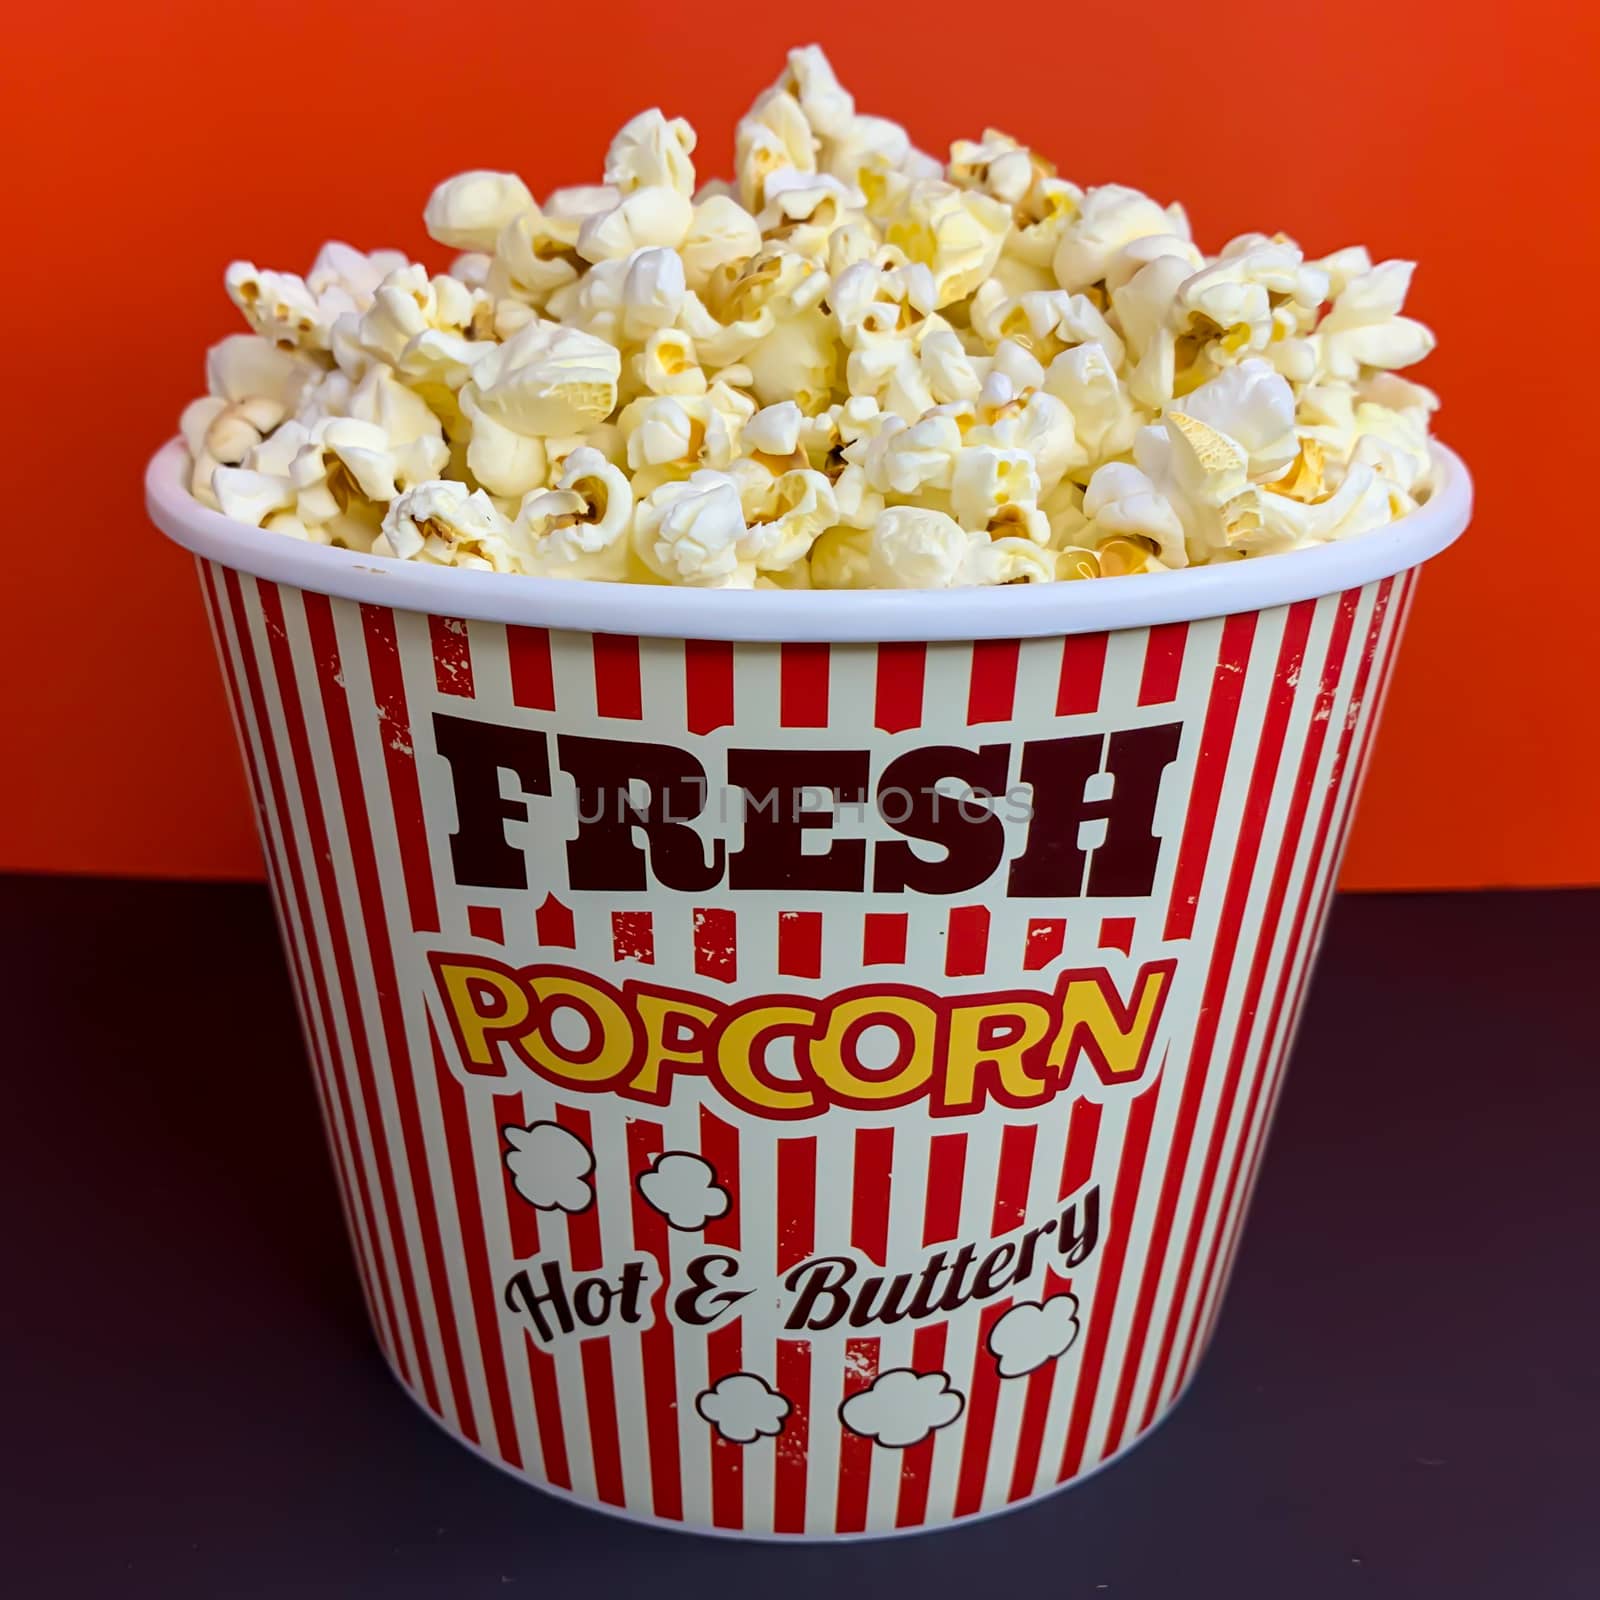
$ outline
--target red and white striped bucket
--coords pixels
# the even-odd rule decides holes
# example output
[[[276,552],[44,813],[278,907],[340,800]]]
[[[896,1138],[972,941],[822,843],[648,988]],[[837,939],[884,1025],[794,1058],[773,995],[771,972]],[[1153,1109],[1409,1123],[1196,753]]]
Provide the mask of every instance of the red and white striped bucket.
[[[263,846],[367,1303],[382,1351],[408,1391],[450,1434],[529,1482],[632,1517],[702,1531],[821,1539],[929,1528],[1005,1509],[1077,1479],[1136,1442],[1168,1411],[1192,1373],[1214,1325],[1417,572],[1466,525],[1470,490],[1460,462],[1441,450],[1442,489],[1404,524],[1348,545],[1142,581],[954,594],[726,594],[571,584],[402,567],[253,533],[193,504],[169,446],[147,480],[154,520],[195,554],[258,811]]]

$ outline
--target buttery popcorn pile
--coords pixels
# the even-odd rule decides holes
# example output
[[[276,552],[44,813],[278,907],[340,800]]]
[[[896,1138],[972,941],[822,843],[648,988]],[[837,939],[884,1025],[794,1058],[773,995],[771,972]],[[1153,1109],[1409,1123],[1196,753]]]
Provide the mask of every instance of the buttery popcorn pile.
[[[1284,235],[1244,234],[1208,258],[1191,242],[1184,212],[1115,184],[1082,190],[1002,132],[953,144],[947,166],[914,148],[898,124],[858,113],[819,48],[801,48],[738,125],[734,182],[696,183],[693,127],[650,109],[627,122],[609,147],[601,185],[559,189],[540,205],[514,174],[469,171],[438,186],[424,213],[430,236],[459,254],[448,272],[331,242],[304,278],[235,262],[225,286],[252,329],[209,352],[208,390],[182,417],[196,499],[252,526],[374,555],[516,574],[744,588],[952,587],[1126,575],[1243,558],[1353,536],[1401,517],[1429,493],[1431,392],[1393,374],[1433,348],[1429,330],[1400,314],[1413,266],[1350,248],[1312,262]]]

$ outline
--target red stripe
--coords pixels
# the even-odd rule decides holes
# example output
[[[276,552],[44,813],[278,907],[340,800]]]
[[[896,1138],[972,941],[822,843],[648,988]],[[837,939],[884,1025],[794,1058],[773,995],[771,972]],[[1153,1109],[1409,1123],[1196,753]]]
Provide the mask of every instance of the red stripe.
[[[597,1496],[605,1503],[621,1506],[625,1501],[610,1339],[599,1336],[581,1339],[579,1346]],[[601,1271],[605,1264],[598,1203],[592,1203],[585,1211],[565,1214],[570,1262],[575,1274],[583,1275]],[[577,1137],[592,1151],[594,1147],[590,1114],[582,1109],[558,1103],[555,1114],[556,1123]]]
[[[700,1114],[700,1153],[713,1169],[716,1182],[729,1193],[730,1203],[723,1215],[708,1222],[702,1232],[707,1245],[717,1249],[739,1250],[741,1239],[740,1208],[740,1150],[738,1130],[704,1107]],[[744,1526],[743,1470],[745,1447],[724,1439],[711,1429],[712,1521],[716,1527],[739,1528]],[[708,1335],[707,1356],[710,1381],[743,1368],[741,1321],[736,1318]]]
[[[634,960],[644,964],[654,964],[653,915],[648,911],[617,911],[612,913],[613,947],[613,961],[620,962]]]
[[[739,1130],[703,1107],[700,1114],[700,1148],[702,1156],[713,1167],[718,1185],[728,1192],[731,1204],[723,1215],[708,1222],[702,1232],[706,1242],[714,1247],[738,1250],[741,1242],[740,1201],[741,1164]]]
[[[554,1357],[537,1345],[531,1331],[523,1329],[523,1342],[541,1455],[546,1475],[553,1484],[570,1490],[572,1482]],[[510,1147],[499,1134],[499,1170],[505,1202],[509,1247],[513,1260],[524,1261],[537,1257],[540,1247],[538,1215],[534,1208],[517,1194],[504,1158]],[[520,1092],[493,1097],[494,1123],[497,1131],[509,1126],[526,1126],[528,1117]]]
[[[550,892],[535,913],[535,932],[538,943],[544,947],[571,949],[576,946],[575,925],[572,910]]]
[[[464,1090],[448,1066],[430,1015],[427,1024],[462,1242],[462,1259],[467,1275],[484,1376],[488,1390],[495,1437],[501,1458],[519,1468],[523,1464],[504,1356],[499,1318],[499,1303],[478,1196],[475,1163]]]
[[[834,1531],[841,1534],[858,1533],[865,1531],[874,1441],[841,1427]],[[841,1402],[872,1386],[879,1373],[879,1339],[852,1337],[845,1342]]]
[[[1139,705],[1165,704],[1174,700],[1178,692],[1187,642],[1188,623],[1179,622],[1152,627],[1148,632],[1145,659],[1139,695]]]
[[[980,1510],[989,1464],[1001,1379],[987,1342],[994,1325],[1012,1306],[1015,1297],[1006,1296],[985,1306],[981,1314],[972,1376],[969,1388],[954,1513],[958,1518]],[[991,1224],[991,1237],[999,1238],[1024,1224],[1038,1129],[1033,1125],[1010,1125],[1003,1130]]]
[[[1168,941],[1191,938],[1199,894],[1205,878],[1209,850],[1238,714],[1256,622],[1256,613],[1244,613],[1227,618],[1224,624],[1179,853],[1164,936]]]
[[[699,975],[723,982],[734,982],[737,976],[737,917],[734,911],[724,908],[695,908],[693,915],[694,945],[694,967]]]
[[[248,772],[280,922],[295,963],[297,1001],[323,1108],[325,1134],[333,1156],[354,1255],[376,1339],[392,1360],[400,1361],[400,1344],[379,1247],[374,1213],[356,1143],[347,1091],[334,1057],[337,1047],[323,975],[324,963],[308,903],[298,857],[292,847],[282,781],[266,726],[257,729],[271,771],[270,790],[251,742],[233,646],[227,639],[213,565],[195,558],[217,651],[223,670],[238,741]],[[275,843],[268,822],[269,799],[278,820],[280,842]],[[291,896],[299,932],[289,914]],[[313,1017],[320,1019],[321,1033],[313,1026]]]
[[[1064,639],[1055,715],[1062,716],[1090,713],[1098,708],[1101,693],[1108,634],[1071,635]]]
[[[1138,1202],[1153,1120],[1166,1078],[1164,1069],[1151,1087],[1136,1097],[1131,1105],[1087,1328],[1083,1336],[1083,1352],[1073,1395],[1072,1408],[1058,1476],[1061,1482],[1076,1475],[1082,1463],[1090,1420],[1099,1389],[1099,1381],[1116,1306],[1116,1298]]]
[[[985,905],[951,907],[948,915],[945,970],[947,976],[965,976],[982,974],[986,968],[990,913]]]
[[[1158,1286],[1180,1187],[1187,1167],[1199,1105],[1211,1072],[1221,1011],[1231,982],[1245,905],[1253,884],[1316,603],[1305,600],[1288,610],[1227,886],[1224,913],[1184,1085],[1185,1090],[1125,1364],[1107,1443],[1116,1448],[1148,1333],[1150,1310]],[[1238,1034],[1226,1065],[1166,1323],[1159,1346],[1151,1390],[1138,1428],[1141,1432],[1153,1419],[1161,1391],[1161,1377],[1171,1356],[1238,1091],[1245,1053]],[[1239,1025],[1246,1037],[1255,1002],[1248,982]],[[1257,940],[1270,945],[1275,926],[1272,918],[1256,917]]]
[[[571,1264],[574,1271],[582,1273],[599,1271],[604,1265],[599,1204],[590,1204],[584,1211],[564,1213],[569,1240]],[[580,1108],[558,1103],[555,1109],[555,1120],[560,1127],[573,1134],[592,1152],[594,1147],[591,1120],[588,1112]]]
[[[776,1532],[802,1533],[805,1526],[811,1361],[809,1343],[798,1340],[776,1341],[776,1380],[779,1391],[791,1401],[791,1409],[776,1444],[774,1486],[774,1528]],[[810,1137],[782,1139],[777,1143],[777,1268],[781,1274],[814,1252],[816,1192],[816,1140]]]
[[[916,728],[921,724],[926,664],[926,647],[923,643],[905,642],[887,642],[878,646],[876,672],[875,725],[884,732],[894,733]]]
[[[780,721],[784,727],[826,727],[829,719],[830,646],[825,643],[788,643],[781,646],[780,685]]]
[[[367,659],[376,709],[381,725],[381,742],[406,891],[414,928],[427,931],[438,930],[438,912],[409,713],[393,612],[384,607],[363,605],[360,609]],[[435,654],[436,676],[444,672],[443,658]],[[450,636],[465,646],[465,634]],[[470,694],[470,659],[467,670]]]
[[[687,640],[684,645],[685,665],[686,724],[690,733],[705,734],[734,723],[734,657],[732,644],[725,641]]]
[[[864,915],[863,930],[863,965],[903,965],[906,958],[907,928],[907,913],[879,913],[869,912]]]
[[[504,1129],[527,1127],[528,1117],[522,1094],[514,1092],[493,1096],[494,1123],[499,1141],[499,1160],[501,1183],[506,1206],[509,1245],[512,1257],[519,1261],[529,1260],[538,1254],[541,1245],[537,1210],[517,1192],[506,1158],[512,1148],[504,1133]]]
[[[622,1506],[625,1502],[613,1367],[609,1340],[603,1336],[581,1340],[579,1348],[585,1399],[589,1421],[597,1497],[607,1504]]]
[[[409,1325],[415,1334],[420,1325],[393,1185],[362,1012],[347,999],[354,988],[354,975],[324,820],[320,809],[309,801],[314,780],[298,693],[282,695],[284,721],[290,747],[290,770],[305,813],[311,861],[315,864],[320,900],[327,919],[335,979],[347,1007],[352,1055],[373,1142],[375,1174],[370,1174],[357,1137],[353,1105],[343,1073],[334,1073],[369,1232],[375,1266],[391,1330],[391,1354],[407,1383],[414,1381],[402,1341],[368,1180],[377,1177]],[[223,575],[250,698],[261,741],[307,939],[317,940],[297,851],[287,846],[299,833],[290,824],[284,774],[266,710],[260,669],[249,631],[238,574],[226,569]],[[329,964],[320,948],[314,970],[330,1051],[338,1037],[333,1024],[331,991],[323,987]],[[282,640],[281,612],[277,637]]]
[[[967,718],[968,725],[1008,720],[1012,716],[1020,649],[1019,640],[979,640],[972,645]]]
[[[610,718],[640,720],[642,716],[642,694],[640,670],[639,639],[627,636],[594,634],[591,641],[597,715]]]
[[[822,956],[822,914],[817,912],[779,912],[778,917],[778,971],[782,975],[815,979],[820,977]]]
[[[438,912],[411,722],[393,613],[382,606],[362,606],[362,632],[376,705],[384,727],[384,767],[413,930],[423,934],[438,930]],[[521,1460],[510,1412],[510,1390],[499,1338],[499,1299],[491,1279],[485,1228],[474,1177],[475,1162],[466,1096],[443,1063],[432,1019],[428,1019],[448,1162],[456,1199],[464,1253],[469,1263],[469,1284],[496,1430],[507,1459]],[[440,627],[430,618],[435,683],[472,687],[466,628]],[[468,906],[467,925],[474,935],[500,945],[507,941],[504,920],[497,906]],[[541,1451],[565,1462],[565,1439],[548,1451],[541,1420]],[[548,1357],[541,1358],[547,1370],[538,1381],[553,1381]],[[539,1249],[536,1234],[528,1255]],[[511,660],[515,691],[516,656]],[[519,1201],[514,1210],[531,1210]],[[474,1260],[482,1250],[482,1265]]]
[[[1297,944],[1305,937],[1308,958],[1301,967],[1292,1003],[1288,1009],[1285,1033],[1291,1032],[1300,1007],[1325,916],[1327,900],[1336,881],[1343,826],[1334,831],[1335,818],[1353,813],[1354,787],[1344,788],[1344,777],[1391,595],[1393,580],[1389,578],[1379,586],[1345,718],[1338,749],[1327,782],[1327,792],[1312,859],[1324,860],[1315,885],[1308,879],[1305,896],[1315,890],[1315,908],[1307,919],[1306,897],[1302,899],[1296,930]],[[1331,854],[1325,854],[1331,831],[1335,840]]]
[[[550,642],[547,629],[508,625],[505,630],[511,691],[514,704],[526,709],[553,710],[556,704]]]
[[[783,1139],[779,1140],[777,1161],[778,1207],[777,1262],[779,1271],[783,1271],[808,1257],[815,1249],[816,1143],[814,1137]]]
[[[1346,812],[1344,828],[1347,833],[1354,818],[1364,786],[1367,768],[1376,747],[1377,738],[1402,640],[1410,616],[1420,569],[1413,569],[1392,580],[1393,588],[1385,603],[1394,607],[1396,615],[1378,665],[1379,676],[1373,696],[1363,745],[1355,774],[1352,801]]]
[[[1058,1362],[1050,1361],[1028,1375],[1015,1460],[1006,1499],[1013,1502],[1033,1493],[1038,1474]],[[1081,1097],[1074,1102],[1070,1113],[1058,1195],[1062,1201],[1086,1185],[1091,1177],[1102,1114],[1101,1103]],[[1047,1267],[1040,1299],[1070,1291],[1071,1277],[1059,1277]]]
[[[571,1490],[572,1478],[560,1402],[559,1382],[553,1356],[536,1347],[531,1334],[525,1334],[526,1361],[545,1475],[554,1486]]]
[[[1335,609],[1327,648],[1283,830],[1283,843],[1260,917],[1261,932],[1255,952],[1228,1070],[1234,1074],[1248,1049],[1297,853],[1328,730],[1329,717],[1348,653],[1359,592],[1344,594]],[[1259,1069],[1253,1077],[1241,1125],[1241,1132],[1223,1195],[1216,1230],[1203,1274],[1194,1317],[1179,1364],[1179,1373],[1190,1370],[1196,1335],[1214,1282],[1223,1238],[1244,1167],[1244,1160],[1260,1098],[1270,1072],[1270,1033],[1263,1033],[1258,1049]],[[1283,960],[1285,978],[1294,953],[1286,942]],[[1153,1398],[1161,1393],[1159,1367]]]
[[[476,694],[467,620],[430,615],[428,620],[435,670],[436,687],[441,695],[471,698]],[[363,606],[363,613],[370,608]]]
[[[1126,918],[1106,917],[1101,922],[1098,944],[1100,949],[1115,949],[1126,955],[1130,953],[1135,926],[1135,918]]]
[[[923,1245],[930,1246],[953,1239],[959,1231],[967,1138],[965,1133],[935,1135],[930,1142],[924,1208]],[[896,1511],[896,1527],[918,1526],[925,1521],[932,1465],[937,1436],[933,1434],[902,1452],[901,1479]],[[948,1323],[919,1326],[913,1336],[912,1367],[919,1372],[944,1370]]]
[[[886,1266],[889,1222],[889,1196],[893,1159],[894,1132],[891,1127],[863,1127],[855,1131],[851,1235],[853,1244],[879,1266]]]
[[[710,1429],[712,1520],[714,1527],[738,1530],[744,1526],[743,1464],[746,1447],[725,1438],[714,1429]],[[721,1376],[741,1371],[743,1367],[743,1343],[741,1323],[735,1320],[710,1331],[707,1337],[708,1372],[713,1383]]]
[[[470,1416],[470,1403],[420,1116],[416,1080],[400,1004],[400,987],[391,948],[366,793],[356,751],[348,695],[330,600],[308,592],[302,599],[333,761],[338,794],[354,874],[406,1160],[409,1169],[424,1259],[425,1289],[436,1309],[446,1366],[458,1412]],[[286,690],[294,675],[285,639],[274,647],[275,669]],[[263,610],[281,621],[281,601],[276,588],[261,585]]]
[[[674,1331],[666,1310],[671,1267],[667,1220],[639,1192],[636,1179],[650,1168],[664,1150],[664,1134],[659,1124],[640,1119],[628,1120],[626,1138],[631,1186],[632,1227],[635,1246],[656,1258],[661,1280],[653,1297],[651,1326],[640,1335],[640,1345],[646,1432],[654,1514],[679,1521],[683,1514],[680,1468]]]
[[[887,1262],[890,1188],[894,1139],[893,1128],[859,1128],[855,1131],[851,1197],[851,1243],[880,1267]],[[874,1444],[871,1440],[844,1428],[841,1433],[835,1531],[845,1533],[865,1530]],[[879,1371],[879,1340],[875,1338],[847,1339],[842,1399],[869,1387]]]
[[[1062,954],[1066,929],[1066,920],[1058,918],[1029,919],[1025,936],[1023,965],[1025,971],[1038,971],[1048,966]]]
[[[895,1523],[896,1528],[920,1526],[926,1519],[933,1457],[938,1437],[938,1433],[930,1433],[924,1440],[903,1450]],[[919,1373],[944,1371],[948,1339],[948,1322],[917,1327],[913,1335],[911,1365]]]
[[[1310,857],[1290,944],[1291,955],[1285,962],[1265,1036],[1272,1059],[1272,1081],[1264,1093],[1264,1112],[1253,1136],[1251,1153],[1244,1167],[1249,1176],[1246,1192],[1231,1225],[1230,1237],[1210,1306],[1205,1310],[1204,1331],[1193,1343],[1196,1359],[1209,1340],[1232,1267],[1259,1172],[1259,1154],[1274,1115],[1309,976],[1312,969],[1325,918],[1328,897],[1336,880],[1344,830],[1354,807],[1355,785],[1345,790],[1341,782],[1391,593],[1392,578],[1379,585],[1338,748],[1325,789],[1317,838]],[[1336,831],[1332,850],[1327,849],[1331,824],[1342,808],[1345,821]],[[1292,986],[1293,998],[1285,1008],[1285,996]],[[1359,598],[1360,590],[1345,596]]]
[[[880,1266],[886,1264],[889,1220],[889,1192],[893,1160],[893,1128],[863,1128],[856,1131],[852,1203],[852,1244]],[[865,1530],[873,1448],[872,1441],[844,1430],[842,1435],[835,1529],[841,1533]],[[879,1342],[876,1338],[847,1339],[843,1399],[871,1385],[879,1371]]]
[[[959,1227],[967,1142],[965,1133],[935,1135],[930,1142],[924,1221],[924,1244],[930,1245],[956,1237]]]

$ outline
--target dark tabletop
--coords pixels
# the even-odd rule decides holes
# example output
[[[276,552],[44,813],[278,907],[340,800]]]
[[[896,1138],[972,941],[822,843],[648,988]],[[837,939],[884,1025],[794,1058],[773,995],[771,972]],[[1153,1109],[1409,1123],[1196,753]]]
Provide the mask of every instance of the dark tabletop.
[[[1600,1596],[1597,1129],[1600,1125],[1596,999],[1600,892],[1346,898],[1339,901],[1234,1282],[1211,1355],[1175,1417],[1122,1465],[1033,1509],[941,1535],[830,1548],[740,1544],[659,1532],[572,1509],[493,1472],[437,1432],[394,1387],[365,1329],[264,893],[255,887],[0,879],[8,1099],[3,1170],[8,1264],[0,1283],[5,1403],[0,1581],[16,1597],[487,1596],[903,1597],[1318,1600],[1325,1596],[1532,1600]]]

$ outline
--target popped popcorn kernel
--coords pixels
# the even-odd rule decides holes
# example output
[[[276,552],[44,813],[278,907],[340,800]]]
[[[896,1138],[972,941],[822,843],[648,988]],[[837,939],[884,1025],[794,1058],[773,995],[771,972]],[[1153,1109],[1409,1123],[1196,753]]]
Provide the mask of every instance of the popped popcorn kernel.
[[[567,456],[554,489],[529,495],[518,510],[517,527],[526,532],[529,549],[525,560],[526,570],[553,577],[619,579],[626,575],[631,552],[628,538],[633,518],[633,492],[627,476],[592,446],[579,446]]]
[[[624,194],[648,187],[667,187],[688,198],[695,189],[695,170],[690,157],[696,145],[695,129],[683,118],[667,119],[659,109],[651,109],[636,116],[619,131],[608,150],[605,166],[605,181]]]
[[[454,257],[425,266],[398,252],[328,242],[304,275],[235,261],[223,280],[248,329],[212,348],[206,390],[180,417],[194,498],[265,533],[390,558],[522,576],[739,588],[932,588],[1104,580],[1253,558],[1373,531],[1417,509],[1434,490],[1433,393],[1398,373],[1433,349],[1433,333],[1404,312],[1414,266],[1355,246],[1314,255],[1280,232],[1242,232],[1209,254],[1194,241],[1184,209],[1114,182],[1086,187],[998,127],[951,141],[945,162],[917,149],[900,123],[861,111],[820,48],[794,49],[736,126],[729,179],[700,180],[693,123],[654,106],[625,119],[589,175],[538,200],[517,173],[472,169],[436,184],[423,209],[428,235]]]
[[[523,552],[512,523],[496,508],[485,492],[450,480],[434,480],[413,487],[398,496],[385,512],[380,533],[371,552],[433,564],[507,572],[519,571]]]
[[[513,174],[476,170],[447,179],[436,187],[425,206],[424,221],[431,238],[462,251],[492,252],[506,225],[534,207],[534,198],[521,179]]]

